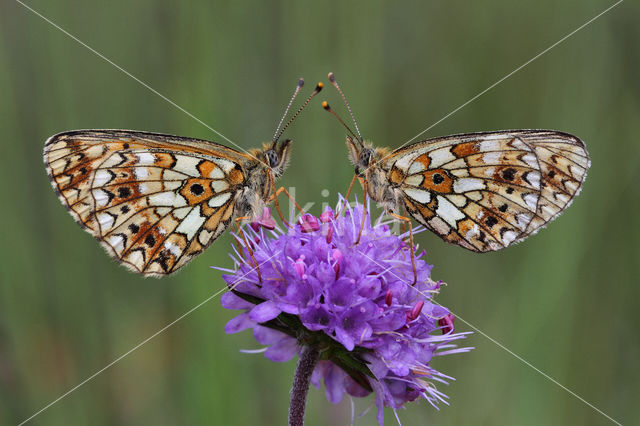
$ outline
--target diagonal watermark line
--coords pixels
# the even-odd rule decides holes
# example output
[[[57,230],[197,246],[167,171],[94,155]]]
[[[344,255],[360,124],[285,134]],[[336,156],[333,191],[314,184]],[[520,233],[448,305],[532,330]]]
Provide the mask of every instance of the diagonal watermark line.
[[[120,71],[140,84],[144,87],[196,121],[210,130],[240,150],[246,153],[250,153],[246,149],[237,144],[215,129],[176,103],[172,100],[132,74],[105,56],[76,37],[31,7],[20,0],[15,1],[24,7],[51,25],[105,61]]]
[[[473,97],[456,108],[405,142],[390,153],[383,157],[380,161],[381,162],[392,155],[394,151],[404,147],[448,118],[477,99],[497,86],[510,77],[571,37],[584,28],[623,2],[623,0],[619,0],[601,12],[554,43],[495,82],[477,94]]]
[[[484,332],[474,325],[464,319],[448,308],[446,308],[458,319],[499,347],[514,357],[540,374],[544,377],[564,390],[585,404],[617,425],[622,426],[620,423],[586,400],[541,370],[519,355],[509,349],[501,343]],[[385,270],[388,268],[381,264],[361,250],[358,250],[362,255]],[[413,286],[409,286],[414,290],[440,306],[443,306],[434,300],[431,295],[426,294]],[[388,272],[403,282],[405,280],[393,272],[393,270],[388,270]]]
[[[520,361],[534,370],[538,373],[570,394],[612,422],[620,426],[623,425],[592,404],[544,372],[539,369],[522,357],[509,349],[501,343],[458,315],[454,312],[447,308],[455,317],[471,328],[508,353]],[[441,306],[439,303],[434,301],[434,302]]]
[[[22,426],[58,402],[120,361],[165,331],[219,295],[227,291],[233,290],[236,286],[242,282],[242,279],[281,253],[281,251],[278,251],[255,267],[250,270],[237,279],[231,286],[226,286],[196,305],[168,324],[150,336],[140,342],[132,348],[121,355],[102,368],[97,371],[78,384],[67,391],[20,423],[18,426]]]

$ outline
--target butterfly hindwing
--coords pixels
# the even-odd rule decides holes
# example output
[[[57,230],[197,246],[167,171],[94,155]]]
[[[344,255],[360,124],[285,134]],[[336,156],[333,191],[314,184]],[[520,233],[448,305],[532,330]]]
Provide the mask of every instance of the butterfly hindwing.
[[[520,241],[538,230],[568,207],[574,196],[578,194],[590,163],[584,144],[574,136],[562,132],[530,130],[507,131],[456,135],[419,142],[391,153],[384,165],[391,184],[399,186],[403,192],[405,208],[413,217],[446,240],[473,251],[482,252],[498,250]]]
[[[65,132],[51,137],[45,145],[44,159],[51,182],[59,197],[76,221],[101,242],[110,254],[130,269],[148,275],[163,275],[176,271],[215,240],[227,227],[233,218],[235,194],[244,187],[245,177],[242,165],[247,160],[244,154],[223,146],[206,141],[153,133],[113,130]]]

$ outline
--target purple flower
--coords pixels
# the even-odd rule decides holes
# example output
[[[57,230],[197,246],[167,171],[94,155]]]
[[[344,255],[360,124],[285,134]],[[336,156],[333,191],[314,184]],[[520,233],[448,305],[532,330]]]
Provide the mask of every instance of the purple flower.
[[[284,230],[268,226],[244,228],[247,237],[238,241],[257,241],[249,248],[243,245],[243,252],[235,254],[235,271],[223,276],[231,291],[221,297],[224,308],[244,311],[226,325],[227,334],[252,328],[257,342],[267,346],[265,356],[272,361],[287,361],[299,353],[302,345],[315,345],[322,355],[312,375],[312,383],[318,387],[324,381],[327,398],[334,403],[339,402],[345,393],[356,397],[363,397],[373,392],[378,410],[377,420],[382,424],[384,406],[395,409],[410,401],[422,397],[435,407],[440,402],[447,404],[446,396],[435,387],[436,382],[447,384],[451,378],[433,369],[430,364],[434,356],[468,351],[472,348],[457,348],[453,342],[465,337],[466,333],[453,333],[453,314],[432,300],[441,285],[429,279],[432,266],[422,260],[424,253],[416,254],[417,285],[411,287],[414,277],[408,244],[403,240],[407,235],[397,236],[379,219],[373,224],[369,215],[363,215],[363,205],[357,204],[353,208],[348,206],[337,216],[329,209],[320,216],[320,220],[309,214],[303,215],[294,227]],[[363,219],[365,223],[359,244],[355,245]],[[266,216],[259,221],[271,224]]]

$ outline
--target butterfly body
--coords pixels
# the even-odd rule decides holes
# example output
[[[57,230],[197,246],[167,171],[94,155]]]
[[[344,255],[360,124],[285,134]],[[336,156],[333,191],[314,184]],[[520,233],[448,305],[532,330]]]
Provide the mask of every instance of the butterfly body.
[[[509,130],[503,131],[455,135],[422,141],[390,152],[383,148],[376,148],[356,138],[347,137],[347,146],[351,160],[365,182],[367,194],[389,212],[399,215],[404,211],[445,240],[476,252],[496,251],[520,241],[536,232],[568,207],[580,190],[590,164],[589,156],[582,141],[575,136],[560,132],[544,130]]]
[[[229,225],[234,218],[259,215],[273,192],[275,179],[283,173],[289,158],[290,140],[265,144],[263,150],[255,150],[245,153],[208,141],[157,133],[122,130],[79,130],[53,135],[44,145],[44,160],[51,183],[63,204],[78,223],[101,242],[108,253],[130,269],[146,275],[165,275],[176,271],[211,244]]]

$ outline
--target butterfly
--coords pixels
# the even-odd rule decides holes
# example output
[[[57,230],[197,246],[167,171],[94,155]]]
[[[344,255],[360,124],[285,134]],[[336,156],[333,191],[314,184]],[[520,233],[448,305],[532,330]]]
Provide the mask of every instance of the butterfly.
[[[350,159],[356,167],[356,174],[363,178],[367,194],[387,211],[400,218],[403,210],[420,223],[446,241],[475,252],[486,252],[499,250],[521,241],[534,234],[564,211],[580,191],[590,165],[590,159],[584,143],[576,136],[552,130],[513,130],[460,134],[424,140],[390,151],[385,148],[376,148],[362,138],[350,108],[332,73],[328,77],[342,97],[353,120],[358,136],[350,129],[324,101],[322,106],[333,114],[350,132],[346,142]]]
[[[263,149],[253,149],[245,153],[210,141],[157,133],[126,130],[78,130],[59,133],[49,138],[44,145],[44,160],[49,179],[60,200],[79,225],[96,238],[111,256],[131,270],[149,276],[162,276],[175,272],[203,251],[225,231],[234,219],[259,216],[275,190],[275,180],[283,174],[290,158],[291,140],[278,141],[284,131],[322,88],[321,82],[284,127],[280,128],[295,97],[305,83],[301,78],[270,143],[263,143]]]

